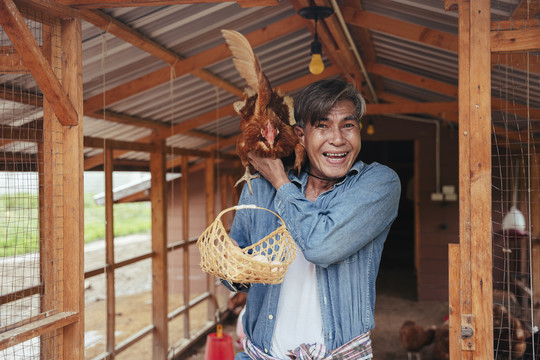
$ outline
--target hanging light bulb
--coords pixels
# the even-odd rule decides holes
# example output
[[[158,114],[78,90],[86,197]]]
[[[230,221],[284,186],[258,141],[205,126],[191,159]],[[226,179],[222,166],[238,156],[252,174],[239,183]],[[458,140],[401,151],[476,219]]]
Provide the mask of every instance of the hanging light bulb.
[[[372,120],[370,119],[368,122],[368,124],[366,130],[367,135],[372,135],[376,132],[375,131],[374,125]]]
[[[322,46],[321,44],[315,36],[315,40],[311,43],[311,61],[309,65],[309,69],[312,74],[316,75],[321,74],[324,70],[324,64],[322,58]]]
[[[317,25],[318,19],[323,19],[333,14],[333,9],[329,7],[314,6],[314,2],[312,0],[309,7],[303,8],[298,11],[298,14],[307,19],[313,19],[315,22],[315,26],[314,39],[311,45],[311,60],[309,66],[309,72],[315,75],[321,74],[324,70],[324,64],[322,58],[322,45],[318,39],[317,32]]]

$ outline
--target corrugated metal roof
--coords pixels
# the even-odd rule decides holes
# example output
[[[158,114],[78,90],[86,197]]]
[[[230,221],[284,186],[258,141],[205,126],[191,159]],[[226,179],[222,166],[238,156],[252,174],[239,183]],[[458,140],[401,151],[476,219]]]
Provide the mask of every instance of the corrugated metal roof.
[[[194,56],[224,43],[220,30],[225,28],[237,30],[245,34],[264,28],[284,19],[293,18],[309,23],[299,18],[291,1],[281,0],[277,6],[242,8],[235,2],[207,3],[165,6],[109,8],[100,10],[183,58]],[[169,81],[116,102],[105,105],[106,110],[152,121],[158,125],[171,127],[200,117],[201,122],[193,129],[203,135],[183,133],[169,137],[166,144],[176,147],[202,150],[216,141],[211,138],[229,139],[239,133],[239,116],[218,111],[238,100],[237,96],[192,74],[178,76],[172,71]],[[84,98],[87,99],[161,69],[167,69],[169,64],[83,20],[83,66]],[[453,52],[379,31],[369,31],[377,63],[457,87],[458,71],[458,54]],[[310,46],[313,36],[305,25],[296,30],[253,48],[274,88],[290,83],[309,74],[307,67],[310,55]],[[362,10],[435,30],[457,35],[458,31],[458,11],[445,11],[443,0],[361,0]],[[493,96],[512,98],[514,102],[528,102],[535,107],[540,107],[540,79],[538,75],[496,64],[493,71]],[[110,119],[96,119],[89,114],[84,119],[84,135],[97,138],[133,141],[148,137],[152,132],[151,128],[124,124]],[[385,93],[416,101],[455,101],[455,98],[388,77],[380,76]],[[0,124],[16,126],[42,117],[41,108],[6,101],[0,101],[0,109],[11,109],[0,116]],[[205,70],[241,89],[246,86],[229,57],[206,66]],[[40,94],[31,75],[1,74],[0,83],[11,88]],[[492,21],[509,19],[520,0],[494,1],[490,3]],[[140,152],[128,152],[121,159],[148,160],[150,155]],[[4,32],[0,29],[0,46],[9,45],[9,40]],[[84,149],[87,157],[102,153],[103,149]],[[40,33],[40,24],[29,22],[36,35]],[[348,28],[355,37],[357,27],[349,24]],[[359,40],[355,39],[359,52],[363,53]],[[503,121],[504,116],[497,115],[497,121]],[[300,90],[293,90],[289,95],[294,95]]]

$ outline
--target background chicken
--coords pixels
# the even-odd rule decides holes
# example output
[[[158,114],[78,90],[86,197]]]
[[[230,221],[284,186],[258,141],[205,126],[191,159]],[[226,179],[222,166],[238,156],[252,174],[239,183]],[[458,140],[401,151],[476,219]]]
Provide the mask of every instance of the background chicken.
[[[514,359],[523,356],[527,347],[527,339],[531,336],[530,332],[524,329],[520,320],[508,312],[508,310],[502,305],[494,303],[493,308],[494,347],[496,359]]]
[[[248,160],[248,153],[251,152],[262,157],[283,159],[295,153],[294,169],[299,172],[306,156],[305,151],[298,138],[293,131],[294,119],[293,102],[292,98],[283,95],[278,91],[272,89],[269,80],[263,72],[259,61],[246,38],[240,33],[230,30],[222,30],[222,34],[226,41],[233,55],[233,61],[237,70],[246,81],[250,88],[244,92],[244,100],[234,104],[234,108],[241,117],[240,132],[237,142],[236,150],[246,171],[244,175],[235,185],[246,179],[251,194],[253,194],[250,180],[258,176],[250,175],[253,170]]]
[[[445,322],[435,330],[435,336],[433,350],[433,360],[449,360],[449,325],[448,318],[446,318]]]
[[[404,322],[399,331],[400,338],[402,345],[408,354],[408,359],[411,360],[413,355],[415,355],[416,359],[420,359],[420,352],[422,348],[432,343],[434,339],[435,333],[435,326],[425,329],[421,326],[410,320]]]

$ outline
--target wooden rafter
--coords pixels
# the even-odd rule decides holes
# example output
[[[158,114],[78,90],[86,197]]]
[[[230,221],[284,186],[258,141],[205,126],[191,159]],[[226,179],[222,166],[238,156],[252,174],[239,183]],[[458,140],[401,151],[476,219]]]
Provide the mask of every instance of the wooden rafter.
[[[452,111],[457,112],[458,105],[456,101],[446,102],[423,102],[403,101],[405,102],[390,104],[366,104],[366,115],[391,114],[423,113],[431,113],[435,111],[441,112],[442,111]]]
[[[62,19],[68,19],[75,18],[79,16],[77,11],[67,6],[62,5],[55,1],[47,0],[13,0],[17,5],[19,9],[30,9],[35,10],[27,12],[30,14],[36,11],[50,16],[55,17]]]
[[[76,125],[78,117],[77,113],[74,107],[51,67],[37,43],[16,6],[12,0],[0,0],[0,23],[17,51],[21,56],[23,62],[30,72],[46,98],[48,99],[54,111],[60,122],[64,125]]]
[[[43,98],[41,94],[37,94],[26,91],[22,91],[16,90],[0,85],[0,99],[11,101],[23,104],[28,105],[39,107],[43,107]]]
[[[171,71],[171,66],[165,67],[114,88],[85,100],[85,114],[91,113],[103,107],[105,97],[105,104],[110,105],[143,91],[147,90],[170,81]],[[172,67],[177,77],[179,77],[210,65],[231,56],[231,54],[225,43],[178,62]],[[275,39],[302,28],[304,24],[298,16],[292,16],[272,24],[246,35],[246,37],[253,47]]]
[[[355,27],[350,31],[354,33],[361,50],[362,50],[363,60],[366,65],[366,67],[377,62],[375,50],[371,36],[369,30],[365,28],[361,27]],[[372,74],[371,79],[373,83],[374,87],[376,91],[383,91],[384,87],[382,79],[380,76]],[[359,11],[363,11],[361,0],[346,0],[344,3],[344,7],[351,7],[355,8]]]
[[[458,49],[458,39],[457,35],[452,34],[399,20],[365,11],[361,11],[352,7],[344,7],[343,12],[345,19],[349,24],[362,28],[379,31],[385,33],[398,37],[457,53]],[[500,29],[499,23],[493,23],[491,35],[492,42],[495,46],[494,51],[511,51],[512,47],[517,49],[534,44],[534,40],[538,38],[538,30],[534,28],[523,30],[504,31]],[[491,63],[511,66],[517,69],[525,70],[534,73],[540,74],[540,65],[536,64],[530,64],[528,70],[524,62],[512,61],[514,62],[507,61],[503,58],[493,53]],[[518,41],[518,45],[513,45],[517,36],[525,36]]]
[[[82,9],[81,14],[83,19],[146,52],[172,65],[186,59],[171,50],[161,45],[124,23],[102,11],[96,10],[86,10]],[[204,69],[194,69],[192,74],[239,97],[242,96],[243,90],[222,78]]]
[[[274,6],[278,4],[278,0],[57,0],[58,3],[68,6],[79,8],[87,8],[92,9],[114,7],[131,7],[152,6],[175,5],[179,5],[199,3],[212,3],[231,2],[235,2],[242,7],[269,6]]]
[[[538,14],[540,10],[539,6],[538,1],[522,0],[520,2],[513,12],[511,18],[514,19],[535,19]]]
[[[216,120],[216,110],[212,110],[207,113],[183,122],[172,128],[166,130],[162,129],[158,132],[160,137],[165,138],[181,133],[187,133],[195,128]],[[286,93],[303,87],[308,84],[324,78],[334,76],[340,71],[335,67],[330,67],[321,74],[316,76],[310,74],[282,85],[277,87]],[[94,168],[103,164],[103,155],[99,154],[85,159],[85,171]],[[219,109],[218,111],[221,117],[227,114],[235,115],[235,113],[232,104],[228,104]],[[136,141],[146,143],[150,142],[151,138],[148,136],[136,140]],[[126,153],[128,151],[117,151],[115,154],[116,157],[120,156]],[[225,146],[226,141],[220,141],[219,144]]]
[[[369,72],[377,75],[395,80],[432,91],[442,94],[457,98],[458,94],[458,90],[456,86],[440,81],[435,80],[406,71],[380,64],[372,64],[367,67]]]

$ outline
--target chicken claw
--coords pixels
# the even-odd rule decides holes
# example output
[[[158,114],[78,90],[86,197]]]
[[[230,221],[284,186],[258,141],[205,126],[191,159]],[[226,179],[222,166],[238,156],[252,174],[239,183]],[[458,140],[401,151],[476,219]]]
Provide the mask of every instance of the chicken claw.
[[[258,174],[252,175],[250,172],[249,167],[246,167],[246,171],[242,177],[235,183],[235,187],[236,186],[243,181],[246,181],[251,194],[252,196],[253,194],[253,192],[251,184],[251,179],[259,178],[261,176]]]

